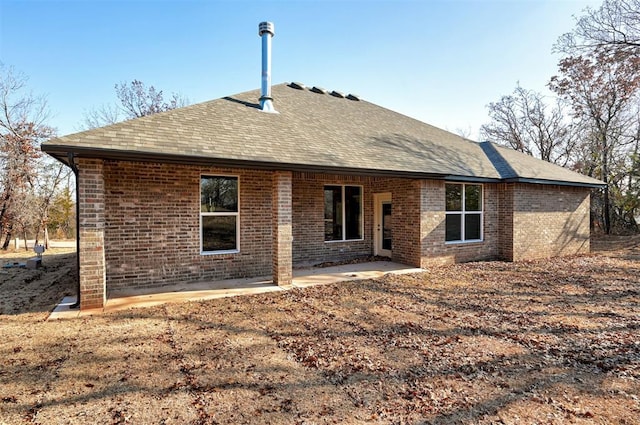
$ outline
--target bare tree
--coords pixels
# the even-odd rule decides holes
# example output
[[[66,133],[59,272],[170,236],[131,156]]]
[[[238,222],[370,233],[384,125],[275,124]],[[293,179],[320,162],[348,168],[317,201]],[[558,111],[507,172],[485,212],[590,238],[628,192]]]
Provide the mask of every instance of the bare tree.
[[[158,91],[153,85],[148,88],[139,80],[134,80],[128,84],[124,82],[115,86],[117,96],[127,117],[132,118],[141,117],[149,115],[174,109],[178,107],[185,106],[187,101],[182,97],[177,94],[173,93],[168,102],[165,102],[162,90]]]
[[[603,210],[602,215],[605,232],[611,233],[611,208],[609,183],[615,172],[612,167],[620,160],[620,156],[628,155],[628,147],[633,141],[630,131],[638,120],[634,114],[640,82],[640,57],[628,51],[619,51],[614,55],[601,51],[587,56],[568,57],[561,60],[559,67],[561,75],[552,77],[549,87],[571,103],[574,117],[581,120],[584,125],[584,140],[586,144],[587,157],[591,163],[584,164],[587,172],[608,184],[603,193]]]
[[[638,223],[636,218],[640,210],[640,104],[634,114],[636,117],[635,122],[626,136],[631,142],[628,154],[621,156],[614,169],[611,180],[611,191],[612,203],[614,210],[612,217],[613,225],[622,230],[627,230],[638,231]]]
[[[50,211],[54,200],[59,194],[65,181],[69,179],[71,172],[69,168],[58,162],[53,162],[47,159],[47,163],[40,167],[40,173],[38,177],[37,183],[33,188],[33,197],[34,201],[30,208],[35,221],[32,224],[32,230],[34,234],[36,245],[39,241],[39,237],[41,230],[44,234],[43,241],[46,248],[49,248],[48,224]]]
[[[185,106],[189,103],[187,99],[179,94],[173,93],[168,101],[165,101],[163,91],[157,89],[153,86],[146,87],[144,83],[138,80],[134,80],[129,83],[123,82],[115,85],[115,91],[118,99],[118,103],[113,105],[108,104],[85,112],[82,127],[86,129],[94,128],[118,122],[124,119],[131,119],[171,110],[180,107]]]
[[[556,50],[573,55],[597,50],[610,51],[630,51],[636,54],[640,53],[640,0],[605,0],[599,8],[586,8],[583,15],[577,21],[574,30],[561,36],[555,47]]]
[[[82,128],[86,129],[90,129],[112,124],[114,124],[122,120],[122,114],[119,108],[115,105],[108,104],[104,104],[99,107],[85,111],[83,119]]]
[[[44,123],[47,117],[46,108],[46,101],[41,97],[35,97],[30,93],[26,92],[26,76],[0,64],[0,236],[6,237],[2,247],[6,249],[17,224],[27,222],[19,219],[24,216],[24,202],[34,185],[38,175],[38,162],[40,155],[39,144],[54,134],[54,130]]]
[[[454,133],[465,139],[472,139],[473,135],[473,131],[472,127],[469,125],[466,127],[456,127],[456,129],[452,131]]]
[[[553,107],[547,104],[542,94],[522,88],[518,85],[512,95],[503,96],[498,102],[493,102],[488,105],[489,113],[492,122],[481,127],[481,137],[553,163],[565,166],[570,162],[578,140],[576,127],[565,113],[561,99],[555,98]]]

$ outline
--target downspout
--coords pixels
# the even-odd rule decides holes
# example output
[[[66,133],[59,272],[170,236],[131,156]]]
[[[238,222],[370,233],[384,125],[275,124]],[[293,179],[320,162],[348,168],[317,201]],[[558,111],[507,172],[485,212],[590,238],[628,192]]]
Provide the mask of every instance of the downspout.
[[[69,307],[72,309],[79,308],[81,299],[80,280],[80,222],[79,191],[79,175],[78,168],[75,162],[74,154],[72,152],[68,152],[68,159],[69,165],[73,172],[75,177],[76,206],[76,249],[77,283],[77,301]]]

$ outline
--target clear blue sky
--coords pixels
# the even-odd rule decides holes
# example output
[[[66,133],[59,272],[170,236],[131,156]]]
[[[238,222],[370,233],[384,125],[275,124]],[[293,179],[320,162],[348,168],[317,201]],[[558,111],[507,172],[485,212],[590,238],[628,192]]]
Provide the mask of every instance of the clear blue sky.
[[[294,81],[359,95],[365,99],[453,132],[462,129],[475,139],[480,125],[488,121],[486,105],[513,91],[518,80],[523,87],[543,91],[559,60],[550,50],[558,36],[573,29],[574,19],[587,6],[597,6],[601,2],[572,0],[448,1],[150,1],[62,1],[0,0],[0,61],[28,75],[32,92],[47,95],[51,116],[50,124],[62,135],[78,131],[85,110],[115,101],[114,84],[138,79],[167,93],[177,92],[196,103],[260,87],[260,39],[257,33],[258,22],[268,20],[275,23],[273,46],[273,83]]]

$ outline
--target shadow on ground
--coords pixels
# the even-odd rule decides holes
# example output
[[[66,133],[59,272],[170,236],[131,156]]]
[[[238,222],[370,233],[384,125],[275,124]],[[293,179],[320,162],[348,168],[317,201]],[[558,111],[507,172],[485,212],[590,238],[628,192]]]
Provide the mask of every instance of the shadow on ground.
[[[35,269],[30,269],[14,267],[10,268],[0,268],[0,315],[10,315],[51,311],[65,296],[74,294],[77,283],[76,262],[76,253],[68,254],[44,254],[41,268]],[[19,262],[25,262],[28,257],[4,257],[0,258],[0,264]]]

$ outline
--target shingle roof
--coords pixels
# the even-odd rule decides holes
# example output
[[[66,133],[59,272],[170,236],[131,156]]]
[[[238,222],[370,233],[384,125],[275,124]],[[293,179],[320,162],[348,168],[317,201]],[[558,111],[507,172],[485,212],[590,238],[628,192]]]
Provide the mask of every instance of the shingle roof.
[[[507,181],[514,180],[537,182],[543,182],[549,180],[572,182],[589,184],[604,185],[601,181],[591,178],[545,161],[540,160],[512,149],[489,142],[480,143],[487,156],[491,159],[502,178]]]
[[[68,151],[78,156],[121,159],[152,160],[219,165],[305,170],[345,171],[357,173],[495,181],[522,177],[554,182],[592,186],[602,184],[596,180],[538,160],[506,148],[494,147],[495,153],[487,155],[487,147],[411,118],[368,102],[338,95],[324,94],[280,84],[271,88],[277,114],[266,113],[258,109],[259,90],[252,91],[53,139],[42,144],[42,150],[66,162]],[[511,166],[512,173],[506,176],[500,165],[500,159]]]

